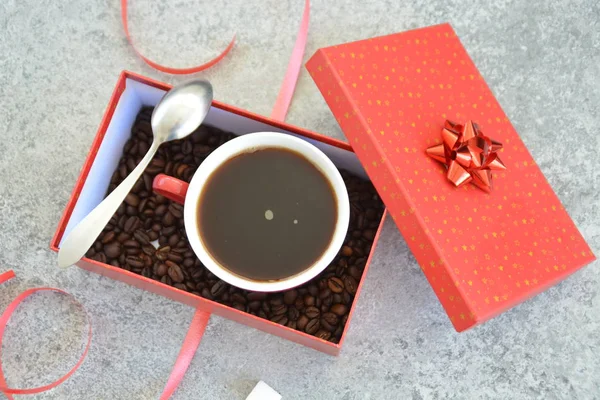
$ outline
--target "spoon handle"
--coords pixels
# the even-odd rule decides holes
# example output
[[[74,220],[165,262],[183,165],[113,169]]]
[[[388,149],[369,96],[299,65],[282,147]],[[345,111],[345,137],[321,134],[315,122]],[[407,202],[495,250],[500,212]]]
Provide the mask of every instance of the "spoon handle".
[[[74,228],[63,242],[60,247],[58,255],[58,261],[59,267],[67,267],[79,261],[85,254],[108,223],[125,198],[142,174],[152,159],[159,146],[155,140],[147,153],[133,171],[97,206]]]

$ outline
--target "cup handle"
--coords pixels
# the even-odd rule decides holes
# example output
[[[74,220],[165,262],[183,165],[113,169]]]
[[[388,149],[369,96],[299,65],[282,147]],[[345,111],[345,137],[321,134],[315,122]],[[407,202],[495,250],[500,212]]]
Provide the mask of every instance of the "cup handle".
[[[189,187],[189,184],[183,181],[173,177],[166,175],[162,174],[158,174],[154,179],[153,184],[153,190],[154,192],[180,204],[184,204],[187,191]]]

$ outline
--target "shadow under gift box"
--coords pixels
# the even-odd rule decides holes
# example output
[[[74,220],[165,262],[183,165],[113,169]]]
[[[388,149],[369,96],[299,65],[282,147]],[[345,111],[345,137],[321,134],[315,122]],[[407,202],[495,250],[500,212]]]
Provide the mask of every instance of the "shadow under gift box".
[[[120,76],[104,116],[71,196],[50,245],[52,250],[57,252],[64,237],[95,207],[103,200],[112,176],[122,155],[125,144],[131,135],[131,129],[138,113],[145,106],[155,106],[170,86],[125,70]],[[178,289],[138,274],[84,257],[76,265],[82,268],[164,296],[208,312],[213,313],[332,355],[337,355],[341,348],[373,253],[386,215],[385,211],[381,220],[342,335],[339,343],[335,344],[250,314]],[[238,135],[263,131],[273,131],[296,136],[308,141],[320,149],[339,167],[367,180],[367,176],[360,162],[348,144],[286,123],[275,121],[214,100],[211,109],[204,123]]]

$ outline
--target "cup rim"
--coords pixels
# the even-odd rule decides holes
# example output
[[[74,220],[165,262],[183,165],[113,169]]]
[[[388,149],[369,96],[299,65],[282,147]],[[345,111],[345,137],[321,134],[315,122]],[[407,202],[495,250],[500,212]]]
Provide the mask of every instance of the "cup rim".
[[[307,141],[289,134],[273,132],[257,132],[241,135],[232,139],[217,148],[202,162],[190,181],[184,204],[184,224],[189,242],[196,255],[205,266],[215,275],[222,280],[237,287],[248,290],[263,292],[274,292],[286,290],[303,284],[312,279],[324,270],[333,260],[342,246],[348,230],[350,215],[349,199],[345,184],[338,169],[328,156],[314,145]],[[231,272],[214,259],[204,244],[197,226],[198,201],[208,177],[222,164],[236,155],[256,149],[269,147],[284,148],[298,153],[305,157],[322,172],[331,185],[337,203],[337,218],[332,237],[327,247],[320,257],[308,268],[290,277],[272,281],[256,281]]]

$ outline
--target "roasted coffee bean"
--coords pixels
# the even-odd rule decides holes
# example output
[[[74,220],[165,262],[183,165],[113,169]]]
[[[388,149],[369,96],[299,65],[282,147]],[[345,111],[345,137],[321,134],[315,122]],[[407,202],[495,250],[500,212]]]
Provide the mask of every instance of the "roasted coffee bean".
[[[171,203],[168,208],[169,212],[175,217],[178,218],[182,218],[183,216],[183,206],[177,203]]]
[[[302,296],[298,296],[298,297],[295,302],[294,305],[297,309],[301,309],[304,308],[304,301]]]
[[[191,274],[191,278],[197,281],[201,279],[203,274],[203,270],[199,268],[193,268]],[[185,268],[185,264],[184,262],[184,266]]]
[[[133,237],[141,244],[145,244],[149,242],[150,240],[149,236],[143,230],[139,229],[133,233]]]
[[[181,290],[186,291],[187,289],[186,285],[182,283],[174,283],[173,286],[178,289]]]
[[[107,259],[105,254],[103,253],[97,253],[91,258],[94,260],[102,263],[106,263]]]
[[[194,266],[194,262],[195,262],[193,258],[187,258],[183,260],[183,266],[187,268],[190,268]]]
[[[307,306],[313,306],[315,303],[315,297],[309,294],[306,294],[304,297],[304,304]]]
[[[143,246],[142,245],[142,249],[143,253],[149,256],[153,256],[155,253],[155,249],[153,245],[148,244]]]
[[[141,268],[144,266],[144,262],[139,257],[135,256],[127,256],[126,259],[126,263],[132,267],[133,268]]]
[[[140,198],[135,194],[133,193],[129,193],[125,198],[125,203],[133,207],[137,207],[138,206],[140,202]]]
[[[300,330],[304,330],[307,324],[310,319],[305,315],[300,315],[297,320],[297,328]]]
[[[159,262],[155,262],[153,270],[154,274],[160,277],[165,276],[163,275],[167,274],[168,268],[166,265],[166,264]]]
[[[331,312],[327,312],[322,315],[321,320],[321,326],[331,332],[335,330],[336,327],[339,322],[338,316],[335,314]]]
[[[151,278],[152,277],[152,273],[150,268],[147,267],[142,270],[141,275],[147,278]]]
[[[154,210],[154,214],[158,216],[162,216],[166,213],[167,209],[167,206],[163,204],[161,205],[160,205]],[[159,228],[160,231],[160,225],[157,224]]]
[[[153,180],[151,175],[149,174],[147,170],[146,170],[142,177],[144,184],[144,188],[148,191],[150,192],[152,189],[152,184]]]
[[[297,325],[296,321],[292,320],[288,320],[288,324],[287,322],[286,326],[292,329],[297,329]]]
[[[321,329],[315,333],[315,336],[323,340],[327,340],[331,337],[331,333],[325,330]]]
[[[352,301],[352,295],[351,295],[346,291],[345,290],[342,294],[343,299],[343,303],[346,304],[350,304]]]
[[[344,285],[342,280],[336,277],[329,278],[328,285],[328,286],[331,291],[335,293],[341,293],[344,289]]]
[[[286,291],[283,297],[283,300],[285,304],[290,305],[294,303],[295,302],[298,295],[298,291],[294,289],[293,289]]]
[[[139,256],[144,262],[145,267],[149,267],[152,265],[153,261],[153,259],[149,256],[143,253],[142,252]]]
[[[344,325],[342,324],[340,324],[336,329],[333,334],[333,336],[339,340],[341,337],[343,333]]]
[[[132,239],[125,241],[123,244],[124,247],[129,248],[138,248],[140,247],[140,243],[135,240]]]
[[[304,313],[309,319],[318,318],[320,314],[320,312],[318,308],[313,306],[309,306],[311,307],[307,307]]]
[[[342,294],[338,293],[336,293],[331,297],[332,299],[332,304],[341,303],[343,302],[343,298]]]
[[[119,242],[113,242],[104,246],[104,252],[107,257],[112,258],[116,258],[120,255],[122,250],[121,245]]]
[[[158,260],[164,261],[166,260],[171,249],[169,246],[162,246],[156,250],[155,255]]]
[[[178,283],[183,282],[184,278],[184,276],[183,272],[179,266],[171,261],[167,260],[165,263],[168,268],[168,274],[169,276],[173,281]]]
[[[131,238],[131,237],[128,233],[122,232],[117,235],[117,241],[121,243],[123,243]]]
[[[121,267],[119,262],[116,260],[112,260],[108,263],[111,265],[115,267]]]
[[[300,314],[300,313],[297,308],[294,307],[290,307],[287,312],[287,317],[288,315],[289,320],[295,321],[299,318]]]
[[[324,299],[328,297],[332,294],[330,289],[327,287],[323,289],[319,292],[319,297],[320,299]]]
[[[117,235],[113,232],[115,231],[110,231],[104,234],[101,242],[104,244],[106,244],[114,240],[116,236]]]
[[[123,230],[127,233],[131,233],[132,232],[136,229],[139,224],[139,218],[135,216],[132,216],[128,218],[124,224]]]
[[[359,229],[363,229],[365,225],[366,222],[364,214],[359,214],[357,220],[357,226]]]
[[[126,214],[130,216],[137,216],[139,213],[137,207],[132,207],[134,206],[127,205],[126,208]]]
[[[362,271],[356,266],[352,266],[347,269],[348,274],[357,280],[361,278],[362,274]]]
[[[327,309],[333,304],[333,300],[332,296],[328,296],[322,299],[322,307],[324,307]]]
[[[278,305],[272,305],[271,308],[271,314],[274,315],[278,315],[285,314],[287,311],[287,306],[282,304]]]
[[[362,232],[362,236],[367,240],[373,241],[375,236],[375,231],[371,229],[367,229]]]
[[[146,168],[146,172],[150,174],[156,174],[160,173],[163,169],[165,165],[165,161],[163,159],[155,157],[150,163],[148,167]]]
[[[100,242],[96,242],[94,245],[94,250],[97,252],[101,251],[103,247],[102,243]]]
[[[316,285],[312,284],[308,286],[308,292],[313,296],[317,296],[319,291],[318,287]]]
[[[202,297],[212,300],[213,300],[213,297],[210,290],[208,288],[204,288],[201,293]]]
[[[263,310],[266,314],[270,314],[271,312],[271,308],[267,301],[263,302],[262,302],[261,306],[261,310]]]
[[[239,303],[244,305],[247,303],[247,299],[241,294],[239,293],[235,293],[230,296],[231,300],[231,301]]]
[[[174,252],[171,252],[167,254],[167,258],[172,261],[178,263],[182,263],[183,259],[184,258],[180,255]]]
[[[125,164],[121,164],[123,165],[120,165],[118,170],[120,175],[121,179],[125,179],[127,177],[128,173],[127,168]]]
[[[357,283],[355,279],[351,276],[347,275],[343,277],[344,286],[346,290],[349,293],[353,295],[356,293],[357,287]]]
[[[352,256],[353,252],[352,248],[348,246],[343,246],[341,250],[341,254],[344,256],[348,257]]]
[[[174,234],[170,236],[168,240],[168,245],[174,248],[177,244],[179,241],[179,236],[176,234]]]
[[[331,306],[330,311],[338,316],[342,316],[346,314],[348,312],[348,308],[346,305],[339,303],[338,303]]]
[[[191,142],[187,140],[182,143],[182,145],[181,150],[183,154],[187,155],[192,153],[193,149],[193,146]]]
[[[313,318],[308,321],[305,327],[305,332],[309,334],[313,334],[317,332],[318,331],[320,327],[320,323],[318,318]]]
[[[245,305],[239,303],[235,303],[235,301],[232,306],[234,308],[244,312],[246,311],[246,309]]]
[[[283,315],[277,315],[271,318],[271,321],[282,325],[286,325],[288,323],[288,319],[285,314],[281,314]]]
[[[89,258],[92,258],[96,253],[95,249],[93,247],[91,248],[86,252],[85,256]]]
[[[222,295],[227,289],[227,285],[224,281],[220,280],[218,280],[211,288],[211,293],[214,297],[218,297]]]
[[[171,226],[175,223],[175,219],[173,215],[169,212],[168,212],[163,216],[162,221],[163,225],[167,226]]]
[[[269,303],[273,306],[277,305],[281,305],[284,304],[282,296],[275,296],[277,297],[272,297],[269,301]]]
[[[260,301],[252,301],[248,303],[248,308],[251,310],[257,311],[260,307],[261,303]]]
[[[147,153],[149,149],[149,145],[144,141],[140,141],[138,145],[138,153],[139,155],[143,155]]]

